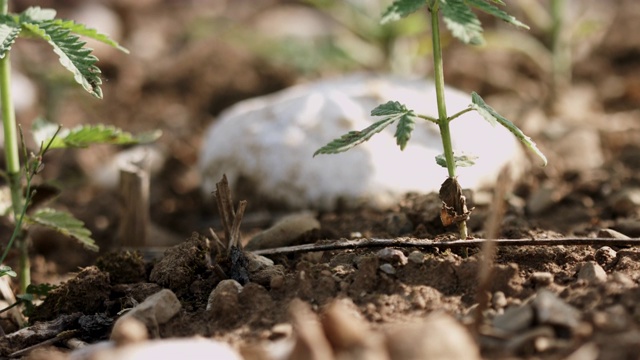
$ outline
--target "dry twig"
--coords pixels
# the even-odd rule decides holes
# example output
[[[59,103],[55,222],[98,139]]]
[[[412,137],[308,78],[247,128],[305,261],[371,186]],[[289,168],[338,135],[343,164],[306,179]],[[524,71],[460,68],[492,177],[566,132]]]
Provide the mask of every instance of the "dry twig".
[[[388,247],[425,248],[453,249],[457,248],[482,246],[487,240],[483,239],[478,239],[447,241],[437,241],[425,239],[406,238],[386,239],[381,239],[373,238],[371,239],[348,240],[343,239],[327,243],[318,243],[268,249],[253,251],[253,253],[261,255],[269,255],[290,254],[310,252],[352,249]],[[560,245],[575,246],[640,246],[640,238],[622,239],[600,238],[570,238],[548,239],[532,239],[500,239],[492,240],[497,247],[514,246],[556,246]]]

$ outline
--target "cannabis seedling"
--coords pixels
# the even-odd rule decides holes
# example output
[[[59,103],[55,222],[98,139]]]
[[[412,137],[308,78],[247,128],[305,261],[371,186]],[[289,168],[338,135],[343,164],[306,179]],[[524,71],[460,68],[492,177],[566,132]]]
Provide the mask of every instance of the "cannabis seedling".
[[[21,169],[17,130],[11,92],[11,66],[9,53],[13,44],[19,36],[43,39],[49,43],[59,58],[61,64],[73,74],[75,81],[97,98],[102,98],[100,71],[95,64],[98,60],[78,35],[97,40],[125,52],[129,52],[107,36],[74,21],[57,19],[55,10],[31,7],[18,14],[8,14],[8,0],[0,0],[0,101],[2,105],[2,116],[6,162],[6,176],[11,192],[11,214],[15,223],[15,232],[6,248],[10,248],[14,240],[20,252],[20,290],[24,293],[30,281],[27,234],[26,226],[36,224],[51,228],[77,240],[87,248],[95,251],[97,248],[89,230],[85,228],[83,223],[68,213],[48,208],[44,208],[32,211],[27,209],[33,193],[31,185],[31,179],[42,165],[42,159],[47,150],[56,148],[83,147],[96,143],[125,144],[152,141],[160,135],[156,132],[135,137],[114,127],[100,125],[85,125],[72,129],[60,130],[60,126],[40,120],[34,123],[34,136],[40,147],[40,152],[29,160],[25,154],[25,167]],[[8,266],[0,265],[0,275],[16,275]],[[27,183],[26,190],[23,194],[23,177]],[[5,261],[6,249],[0,263]]]
[[[456,167],[472,165],[475,157],[463,154],[457,155],[453,152],[449,123],[465,113],[474,110],[492,125],[499,124],[505,127],[542,159],[544,166],[547,162],[546,158],[531,139],[512,123],[486,104],[477,93],[472,92],[470,107],[448,117],[445,102],[442,50],[440,43],[439,13],[441,13],[446,25],[454,37],[466,44],[478,45],[483,43],[481,23],[472,10],[472,7],[519,27],[528,28],[526,25],[492,4],[505,5],[501,0],[395,0],[382,15],[381,23],[398,20],[426,7],[430,14],[433,51],[434,73],[438,118],[417,114],[398,101],[390,101],[377,107],[371,111],[371,116],[379,116],[383,119],[360,131],[352,131],[318,149],[313,155],[340,153],[348,150],[368,140],[374,135],[393,123],[397,122],[395,136],[401,151],[405,148],[409,140],[416,121],[421,119],[434,123],[439,127],[444,153],[436,157],[436,163],[447,168],[448,177],[442,185],[440,191],[442,203],[441,219],[445,226],[457,224],[460,238],[465,240],[468,236],[466,223],[470,214],[456,176]]]

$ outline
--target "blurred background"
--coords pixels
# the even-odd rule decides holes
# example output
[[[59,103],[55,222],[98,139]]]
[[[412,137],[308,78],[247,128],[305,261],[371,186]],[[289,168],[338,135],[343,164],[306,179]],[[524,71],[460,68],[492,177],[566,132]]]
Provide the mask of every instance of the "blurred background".
[[[186,237],[193,231],[205,232],[214,213],[199,189],[200,178],[195,166],[204,130],[226,108],[243,99],[270,93],[297,83],[358,71],[388,72],[429,77],[432,71],[429,22],[426,13],[416,13],[402,21],[380,27],[378,21],[389,0],[68,0],[12,0],[9,7],[16,13],[32,5],[57,9],[59,17],[76,20],[113,37],[132,52],[128,55],[100,44],[91,44],[103,73],[104,100],[97,100],[83,92],[44,42],[19,39],[12,52],[14,78],[19,81],[18,99],[19,120],[26,130],[37,115],[68,127],[83,123],[111,123],[133,133],[162,128],[164,134],[154,147],[160,157],[151,184],[152,221],[170,232]],[[530,134],[550,156],[550,167],[535,172],[521,196],[535,196],[535,189],[549,179],[556,181],[554,186],[572,181],[586,171],[593,175],[614,158],[638,155],[628,147],[640,140],[640,35],[640,3],[633,0],[600,1],[590,0],[509,0],[506,10],[531,27],[529,31],[518,29],[487,16],[479,15],[485,29],[486,45],[478,47],[463,46],[443,30],[445,82],[466,92],[477,91],[495,108]],[[59,204],[86,222],[103,249],[110,249],[118,223],[118,206],[114,178],[105,171],[120,148],[99,146],[89,149],[52,152],[45,161],[47,166],[41,180],[56,183],[62,188]],[[48,234],[34,244],[38,253],[52,259],[61,251]],[[77,261],[62,261],[69,269],[91,260],[93,255],[82,253]]]

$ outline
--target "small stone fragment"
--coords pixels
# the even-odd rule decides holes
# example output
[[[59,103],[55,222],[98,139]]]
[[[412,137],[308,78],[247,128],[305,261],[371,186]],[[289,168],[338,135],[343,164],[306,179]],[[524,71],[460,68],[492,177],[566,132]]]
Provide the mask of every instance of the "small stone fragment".
[[[534,215],[539,215],[541,214],[555,204],[556,204],[565,196],[565,192],[558,189],[554,184],[549,183],[547,184],[543,184],[541,187],[534,191],[532,195],[530,196],[526,206],[527,213]]]
[[[600,238],[621,239],[630,239],[630,237],[618,231],[611,229],[605,228],[607,229],[600,229],[598,232],[597,236]]]
[[[389,263],[385,263],[381,265],[379,267],[381,271],[387,274],[392,275],[396,273],[396,269],[390,264]]]
[[[408,257],[408,261],[410,261],[415,264],[423,264],[425,260],[425,255],[421,252],[416,250],[411,252]]]
[[[413,360],[430,359],[466,359],[470,360],[481,359],[480,352],[477,344],[467,329],[450,315],[440,312],[430,314],[422,321],[389,326],[386,344],[391,359]]]
[[[148,297],[147,299],[118,319],[114,325],[114,329],[120,327],[119,322],[127,321],[127,317],[135,318],[144,324],[154,338],[159,336],[159,331],[158,326],[167,322],[181,310],[181,303],[173,292],[168,289],[163,289],[157,293]]]
[[[115,342],[116,346],[122,346],[144,341],[148,339],[148,331],[145,325],[139,320],[130,316],[120,321],[116,322],[111,333],[111,340]]]
[[[492,305],[495,310],[504,309],[507,305],[507,299],[503,291],[496,291],[493,295],[491,301],[492,301]]]
[[[554,282],[554,275],[549,272],[535,272],[531,274],[531,278],[530,278],[533,283],[540,286],[547,286]]]
[[[244,254],[248,262],[246,268],[250,273],[254,273],[269,267],[274,266],[274,261],[266,257],[252,253],[248,251]]]
[[[617,254],[617,252],[610,247],[608,246],[604,246],[596,250],[594,257],[598,264],[602,266],[606,266],[612,264],[614,260],[615,261]]]
[[[294,242],[302,235],[312,230],[320,229],[320,224],[313,213],[307,211],[289,215],[277,222],[270,228],[254,236],[245,247],[247,251],[272,248],[294,245]]]
[[[382,260],[394,264],[407,265],[408,259],[403,252],[397,249],[385,248],[379,251],[375,254]]]
[[[615,193],[609,198],[609,204],[615,213],[615,214],[626,217],[631,217],[637,214],[640,207],[640,188],[636,187],[626,187]]]
[[[237,306],[238,300],[238,295],[243,289],[242,285],[236,281],[231,279],[227,279],[219,282],[218,284],[210,294],[206,307],[207,311],[216,309],[220,310],[222,308]]]
[[[590,284],[604,283],[607,279],[607,275],[603,268],[599,265],[594,262],[590,261],[582,264],[578,273],[578,279],[586,282]]]
[[[537,320],[539,324],[548,325],[563,326],[567,328],[572,329],[579,325],[581,314],[577,309],[567,304],[550,291],[543,289],[537,292],[535,299],[531,303],[535,311]]]
[[[492,323],[495,328],[505,332],[506,333],[520,332],[531,327],[534,321],[534,311],[530,304],[526,304],[521,306],[513,306],[506,309],[503,314],[498,315],[494,318]]]

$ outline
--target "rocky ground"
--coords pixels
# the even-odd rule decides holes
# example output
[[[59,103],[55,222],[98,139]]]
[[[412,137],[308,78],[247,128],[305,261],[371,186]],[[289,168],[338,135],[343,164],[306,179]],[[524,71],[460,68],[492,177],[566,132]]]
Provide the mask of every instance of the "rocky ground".
[[[186,5],[151,0],[143,2],[111,1],[111,6],[121,20],[121,42],[133,51],[128,57],[104,50],[105,99],[98,103],[61,81],[50,87],[39,86],[41,107],[23,111],[20,120],[27,124],[32,112],[47,112],[50,118],[70,126],[84,121],[112,123],[134,132],[160,127],[166,133],[158,143],[162,160],[151,181],[151,218],[155,228],[148,245],[155,248],[174,245],[152,261],[137,253],[120,251],[118,199],[104,172],[116,149],[102,148],[51,154],[41,180],[55,180],[64,187],[58,203],[86,222],[102,249],[99,254],[86,253],[80,246],[40,229],[33,234],[33,282],[65,283],[53,290],[29,320],[42,324],[35,337],[8,334],[0,342],[2,357],[38,344],[36,351],[15,354],[33,359],[69,358],[72,349],[112,337],[121,345],[147,336],[156,339],[205,337],[229,345],[247,359],[359,359],[490,358],[611,359],[634,358],[639,350],[640,253],[627,238],[640,238],[640,171],[639,50],[635,17],[640,9],[634,1],[619,1],[616,7],[604,8],[594,2],[572,11],[578,14],[574,37],[574,66],[571,84],[554,88],[546,54],[522,37],[509,44],[501,26],[486,21],[488,39],[501,39],[510,46],[489,45],[484,51],[469,50],[452,42],[445,50],[448,83],[468,92],[474,90],[533,137],[549,157],[548,168],[533,167],[510,186],[503,184],[496,192],[506,191],[504,216],[499,217],[498,239],[533,239],[541,243],[522,246],[505,243],[497,248],[491,282],[481,291],[477,275],[485,270],[486,258],[477,245],[451,245],[456,229],[445,228],[438,222],[440,203],[435,194],[409,194],[395,205],[381,210],[354,204],[333,210],[294,214],[285,225],[277,221],[292,211],[242,196],[241,189],[233,189],[234,201],[245,199],[249,202],[240,227],[243,241],[287,228],[293,232],[275,237],[289,245],[356,242],[352,247],[264,255],[228,251],[212,238],[211,227],[225,245],[229,239],[214,203],[200,192],[196,163],[205,127],[224,109],[239,100],[283,89],[293,83],[359,69],[410,69],[429,73],[429,65],[418,58],[404,59],[393,52],[417,44],[410,40],[385,46],[380,38],[360,36],[357,49],[383,49],[349,53],[339,46],[363,29],[347,21],[345,10],[338,4],[323,11],[317,26],[338,39],[320,54],[308,54],[309,49],[278,45],[277,38],[264,39],[255,34],[279,34],[278,17],[293,11],[299,19],[310,9],[295,2],[190,2]],[[487,225],[493,213],[493,190],[470,195],[475,210],[469,224],[472,236],[482,239],[492,230]],[[60,3],[62,16],[72,16],[81,6],[73,2]],[[545,33],[533,24],[528,37],[546,42]],[[31,43],[15,47],[25,55],[41,51]],[[20,68],[39,85],[48,76]],[[1,323],[6,333],[17,329],[9,317]],[[367,243],[367,238],[394,241],[393,246]],[[121,317],[121,311],[139,304],[136,313]],[[239,356],[223,346],[229,359]],[[528,19],[524,10],[515,10],[519,17]],[[264,30],[248,32],[249,24]]]

